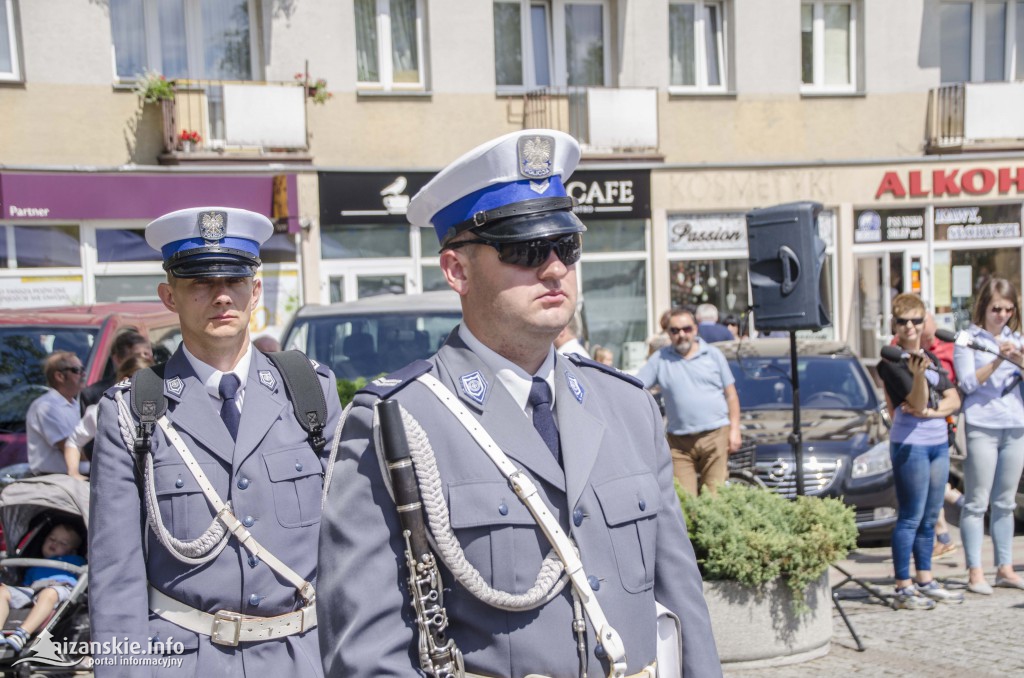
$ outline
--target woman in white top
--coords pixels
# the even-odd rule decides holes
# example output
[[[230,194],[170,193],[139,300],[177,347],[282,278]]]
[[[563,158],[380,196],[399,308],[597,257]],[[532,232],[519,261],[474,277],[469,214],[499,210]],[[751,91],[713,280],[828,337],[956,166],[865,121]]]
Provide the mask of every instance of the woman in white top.
[[[965,495],[966,499],[961,520],[961,533],[969,574],[968,591],[990,596],[993,588],[986,581],[981,561],[981,546],[984,534],[984,514],[991,506],[990,531],[993,542],[997,569],[995,586],[1024,589],[1024,581],[1013,570],[1012,550],[1014,523],[1015,492],[1024,467],[1024,401],[1021,396],[1019,370],[1012,362],[1022,361],[1020,298],[1014,285],[1005,279],[991,278],[979,291],[968,332],[974,341],[1002,354],[998,355],[957,345],[954,354],[954,364],[965,399],[963,410],[966,421],[967,455],[964,468]]]
[[[68,475],[79,480],[87,480],[86,475],[89,471],[89,462],[81,459],[81,449],[96,436],[98,404],[92,404],[87,407],[85,412],[72,433],[65,441],[64,448],[64,456]],[[116,376],[117,382],[130,378],[138,370],[153,365],[153,360],[140,356],[131,356],[122,363],[118,369]]]

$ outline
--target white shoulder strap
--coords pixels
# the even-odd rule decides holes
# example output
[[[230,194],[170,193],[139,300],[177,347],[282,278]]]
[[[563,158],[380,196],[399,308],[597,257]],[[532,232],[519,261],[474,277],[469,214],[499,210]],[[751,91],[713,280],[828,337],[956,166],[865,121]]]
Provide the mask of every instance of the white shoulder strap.
[[[264,561],[271,569],[291,583],[297,588],[301,597],[309,604],[315,599],[315,591],[312,585],[261,545],[221,499],[192,454],[164,415],[157,422],[196,480],[205,496],[216,512],[216,516],[251,555]]]
[[[624,646],[618,633],[609,623],[589,583],[581,561],[574,546],[544,502],[531,479],[514,465],[486,431],[454,395],[439,381],[428,373],[417,377],[456,417],[507,479],[519,498],[528,509],[562,561],[573,585],[608,657],[611,665],[610,676],[624,676],[627,669]]]

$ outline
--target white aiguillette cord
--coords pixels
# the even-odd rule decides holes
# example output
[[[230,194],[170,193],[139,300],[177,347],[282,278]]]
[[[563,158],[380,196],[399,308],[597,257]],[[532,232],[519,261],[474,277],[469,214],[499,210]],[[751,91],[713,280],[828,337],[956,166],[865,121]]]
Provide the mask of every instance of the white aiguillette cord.
[[[194,477],[209,502],[216,512],[216,516],[236,537],[246,550],[253,556],[259,558],[273,570],[294,585],[308,606],[315,600],[315,591],[312,585],[261,545],[236,517],[221,499],[196,460],[181,438],[171,425],[165,415],[158,420],[158,424],[177,451]]]
[[[620,678],[625,675],[627,668],[623,643],[618,633],[609,623],[589,583],[581,561],[572,543],[547,507],[534,484],[526,474],[516,468],[487,432],[454,395],[439,381],[427,373],[417,377],[457,418],[507,479],[519,498],[529,510],[562,561],[587,615],[593,624],[610,663],[609,678]]]

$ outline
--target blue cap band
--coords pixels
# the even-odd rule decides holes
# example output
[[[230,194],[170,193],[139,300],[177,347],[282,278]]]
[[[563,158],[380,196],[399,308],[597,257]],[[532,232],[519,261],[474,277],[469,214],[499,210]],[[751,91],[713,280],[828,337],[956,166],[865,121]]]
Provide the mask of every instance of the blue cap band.
[[[431,221],[439,239],[443,241],[450,228],[471,218],[478,212],[494,209],[522,201],[545,197],[565,197],[566,193],[559,174],[545,178],[548,184],[543,192],[538,192],[532,188],[543,183],[536,180],[525,180],[489,186],[463,197],[437,212]]]
[[[246,238],[226,237],[217,241],[208,241],[202,238],[193,238],[171,242],[161,248],[162,258],[166,261],[175,255],[194,249],[206,248],[213,244],[217,246],[244,251],[258,259],[260,248],[258,242]]]

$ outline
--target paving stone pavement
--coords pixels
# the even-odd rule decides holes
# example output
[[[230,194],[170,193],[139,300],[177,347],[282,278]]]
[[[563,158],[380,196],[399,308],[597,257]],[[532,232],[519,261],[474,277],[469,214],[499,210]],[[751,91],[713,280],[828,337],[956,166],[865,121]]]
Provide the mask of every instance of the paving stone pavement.
[[[843,606],[866,648],[864,652],[857,651],[855,642],[839,614],[833,609],[833,635],[829,653],[825,656],[808,662],[781,667],[738,669],[725,666],[725,674],[731,678],[815,678],[827,676],[990,678],[1024,675],[1024,591],[995,588],[993,596],[980,596],[966,591],[966,571],[961,549],[950,556],[933,562],[933,573],[952,590],[964,590],[966,600],[960,605],[942,604],[929,611],[893,610],[885,606],[851,582],[843,587]],[[887,548],[858,549],[839,565],[868,583],[889,591],[892,587],[891,551]],[[1024,535],[1018,533],[1014,545],[1016,570],[1024,576]],[[991,542],[986,536],[983,558],[989,582],[994,583]],[[843,575],[834,569],[830,575],[833,585],[842,580]],[[951,527],[955,542],[960,543],[955,527]]]

